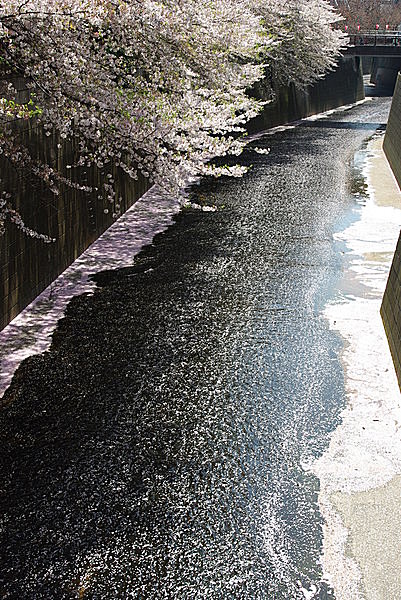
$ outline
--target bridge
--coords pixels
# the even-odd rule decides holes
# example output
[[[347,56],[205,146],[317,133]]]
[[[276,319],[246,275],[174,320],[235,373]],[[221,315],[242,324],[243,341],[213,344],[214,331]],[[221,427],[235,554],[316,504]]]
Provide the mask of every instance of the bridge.
[[[361,31],[357,33],[353,33],[349,35],[350,44],[343,52],[344,56],[359,56],[382,57],[388,57],[401,58],[401,31]]]

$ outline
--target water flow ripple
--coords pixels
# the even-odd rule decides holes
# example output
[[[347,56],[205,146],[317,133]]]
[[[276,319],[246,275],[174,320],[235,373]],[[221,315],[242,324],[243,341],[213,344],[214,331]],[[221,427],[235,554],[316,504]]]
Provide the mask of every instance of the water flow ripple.
[[[245,179],[203,183],[194,201],[218,206],[217,212],[181,211],[171,227],[135,258],[131,267],[95,274],[97,288],[92,295],[73,298],[54,335],[51,350],[23,362],[5,396],[6,405],[0,415],[0,429],[2,437],[1,546],[3,550],[0,592],[3,598],[180,599],[330,599],[334,597],[321,575],[322,519],[318,506],[319,480],[301,466],[322,455],[345,406],[344,376],[340,358],[341,338],[329,328],[321,310],[336,288],[344,261],[332,238],[338,218],[346,218],[355,201],[349,188],[348,163],[369,132],[357,124],[384,122],[389,106],[388,100],[380,99],[335,117],[336,127],[311,123],[268,137],[270,155],[249,155],[255,166]]]

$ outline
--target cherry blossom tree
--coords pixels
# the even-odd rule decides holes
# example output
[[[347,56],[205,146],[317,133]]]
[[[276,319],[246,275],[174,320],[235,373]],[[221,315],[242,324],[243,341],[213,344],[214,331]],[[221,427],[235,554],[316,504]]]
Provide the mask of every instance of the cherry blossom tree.
[[[18,123],[24,121],[39,123],[50,137],[55,131],[61,140],[70,140],[77,150],[77,165],[102,167],[112,162],[134,180],[138,171],[170,192],[177,193],[193,176],[212,175],[240,176],[245,168],[211,163],[210,158],[240,154],[245,144],[244,125],[262,109],[264,103],[251,97],[245,92],[270,69],[283,82],[310,83],[335,65],[343,40],[342,34],[331,27],[336,15],[325,0],[65,0],[2,0],[0,7],[1,82],[0,87],[0,154],[18,169],[21,165],[47,184],[56,195],[61,184],[87,189],[45,162],[36,160],[22,143]],[[0,180],[0,228],[7,218],[34,236],[13,208],[11,190],[2,189]],[[102,192],[105,198],[118,206],[112,179],[108,179]],[[23,78],[28,95],[22,100],[15,88],[15,78]]]
[[[271,64],[274,75],[283,84],[292,82],[301,87],[312,83],[322,77],[330,69],[334,68],[337,64],[339,47],[346,45],[345,37],[338,30],[333,27],[341,18],[337,12],[327,2],[318,0],[264,0],[260,5],[260,11],[264,18],[265,27],[278,43],[271,50]]]

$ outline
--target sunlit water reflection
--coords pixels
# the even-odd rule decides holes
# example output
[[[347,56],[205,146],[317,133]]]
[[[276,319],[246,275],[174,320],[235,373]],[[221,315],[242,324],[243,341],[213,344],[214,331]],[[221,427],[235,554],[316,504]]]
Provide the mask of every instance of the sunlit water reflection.
[[[381,149],[382,136],[376,136],[356,155],[355,171],[364,174],[363,180],[357,174],[354,211],[358,218],[335,233],[336,241],[345,251],[347,265],[336,294],[326,305],[324,313],[333,329],[339,332],[346,342],[342,356],[346,377],[347,405],[341,416],[341,423],[331,437],[329,447],[310,467],[320,480],[319,504],[326,521],[323,562],[326,577],[334,585],[337,600],[398,600],[401,585],[399,547],[399,492],[397,475],[401,474],[401,443],[399,434],[401,419],[400,393],[384,329],[379,312],[394,250],[398,239],[401,223],[401,195],[387,164]]]
[[[13,598],[264,599],[334,598],[321,573],[322,519],[318,505],[319,480],[302,467],[324,452],[345,404],[344,376],[340,356],[342,341],[321,312],[334,293],[345,261],[332,236],[339,223],[355,220],[351,165],[355,151],[388,115],[389,99],[377,99],[327,121],[307,122],[256,142],[271,147],[269,156],[247,153],[245,159],[255,165],[246,178],[202,184],[194,199],[218,206],[217,212],[181,211],[173,225],[135,258],[133,267],[96,274],[97,292],[73,299],[55,334],[52,349],[23,363],[4,399],[9,403],[0,416],[3,443],[2,538],[2,598]]]

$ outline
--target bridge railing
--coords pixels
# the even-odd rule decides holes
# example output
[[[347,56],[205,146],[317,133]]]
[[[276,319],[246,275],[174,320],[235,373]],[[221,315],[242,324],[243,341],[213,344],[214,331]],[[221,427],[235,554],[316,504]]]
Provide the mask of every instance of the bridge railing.
[[[392,46],[401,47],[401,31],[391,31],[387,30],[383,31],[377,30],[369,30],[350,34],[349,37],[351,46]]]

